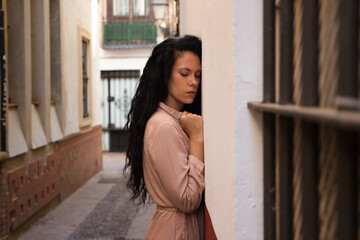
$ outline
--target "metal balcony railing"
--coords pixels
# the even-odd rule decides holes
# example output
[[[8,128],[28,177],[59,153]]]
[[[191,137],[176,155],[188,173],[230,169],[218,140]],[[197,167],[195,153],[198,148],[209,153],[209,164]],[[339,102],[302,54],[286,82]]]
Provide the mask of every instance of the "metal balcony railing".
[[[130,42],[134,40],[143,40],[156,42],[156,27],[154,23],[119,23],[117,24],[105,24],[104,27],[104,41],[112,41],[116,40],[121,41],[126,41]]]

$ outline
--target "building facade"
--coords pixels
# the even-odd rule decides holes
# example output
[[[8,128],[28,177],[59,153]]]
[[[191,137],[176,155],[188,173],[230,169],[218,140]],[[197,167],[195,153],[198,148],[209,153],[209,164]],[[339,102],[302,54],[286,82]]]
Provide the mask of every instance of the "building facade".
[[[130,108],[131,99],[135,93],[136,87],[140,76],[154,46],[166,37],[178,35],[177,14],[178,16],[178,1],[172,0],[166,1],[168,5],[162,19],[155,19],[151,0],[101,0],[101,6],[102,20],[100,27],[101,48],[99,53],[100,59],[101,83],[101,119],[103,130],[103,151],[120,152],[125,151],[126,139],[126,134],[123,129],[127,120],[127,115]]]
[[[204,120],[206,180],[205,201],[207,210],[205,221],[206,239],[357,239],[360,235],[359,166],[359,54],[359,1],[322,0],[318,1],[290,0],[265,0],[249,1],[233,0],[215,1],[211,0],[203,1],[182,0],[180,4],[180,34],[194,34],[202,37],[203,47],[202,103]]]
[[[75,1],[65,0],[2,0],[5,25],[5,50],[6,66],[5,77],[6,83],[1,89],[6,95],[1,104],[6,107],[6,131],[1,137],[5,136],[5,148],[0,149],[6,157],[1,164],[1,226],[0,239],[13,238],[34,219],[40,216],[66,198],[102,168],[101,131],[99,108],[100,109],[98,89],[100,82],[98,63],[98,49],[99,41],[96,36],[97,20],[100,15],[98,11],[98,1],[94,0]]]

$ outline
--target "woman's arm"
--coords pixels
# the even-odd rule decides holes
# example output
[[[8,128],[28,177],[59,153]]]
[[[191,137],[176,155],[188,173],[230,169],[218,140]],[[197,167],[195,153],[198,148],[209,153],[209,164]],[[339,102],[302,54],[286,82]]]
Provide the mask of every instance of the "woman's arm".
[[[198,158],[201,162],[204,162],[204,143],[202,138],[190,138],[190,145],[189,154],[194,156]]]
[[[154,166],[170,201],[174,204],[174,206],[184,212],[190,213],[195,211],[198,207],[201,201],[202,194],[204,187],[204,164],[198,157],[192,154],[188,155],[188,151],[184,142],[183,138],[180,133],[181,129],[177,126],[167,123],[165,123],[158,127],[153,137],[151,146],[149,148],[149,152],[154,162]]]

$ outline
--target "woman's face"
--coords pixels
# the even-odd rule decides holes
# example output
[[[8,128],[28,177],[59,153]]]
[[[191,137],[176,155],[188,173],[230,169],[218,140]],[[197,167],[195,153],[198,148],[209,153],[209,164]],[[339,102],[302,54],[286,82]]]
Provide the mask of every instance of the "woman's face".
[[[195,98],[200,81],[201,75],[201,66],[200,61],[198,56],[191,52],[185,51],[179,56],[174,65],[172,70],[168,84],[168,95],[165,101],[165,104],[179,111],[181,111],[184,104],[191,104]]]

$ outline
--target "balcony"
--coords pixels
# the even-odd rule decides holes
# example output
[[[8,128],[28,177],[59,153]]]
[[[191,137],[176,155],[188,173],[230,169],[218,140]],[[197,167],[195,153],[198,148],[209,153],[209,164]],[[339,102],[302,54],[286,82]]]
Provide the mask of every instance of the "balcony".
[[[156,27],[154,23],[119,23],[113,24],[104,24],[104,35],[103,48],[106,49],[136,48],[150,48],[155,46],[156,42]]]

